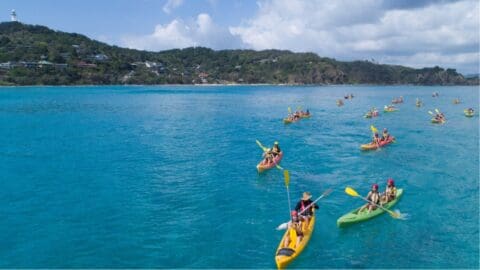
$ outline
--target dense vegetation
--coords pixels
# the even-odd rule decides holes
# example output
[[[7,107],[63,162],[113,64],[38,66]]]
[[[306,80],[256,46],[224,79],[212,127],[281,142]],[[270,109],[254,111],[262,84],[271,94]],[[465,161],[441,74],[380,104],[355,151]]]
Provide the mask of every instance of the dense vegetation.
[[[453,69],[444,69],[439,67],[419,69],[397,66],[376,64],[368,61],[340,62],[334,59],[320,57],[313,53],[294,53],[289,51],[273,50],[256,51],[250,50],[226,50],[216,51],[202,47],[153,52],[126,49],[92,40],[82,35],[55,31],[43,26],[26,25],[16,22],[0,23],[0,85],[34,85],[109,84],[181,84],[204,83],[253,83],[294,84],[395,84],[447,85],[454,84],[478,84],[478,78],[466,79]]]

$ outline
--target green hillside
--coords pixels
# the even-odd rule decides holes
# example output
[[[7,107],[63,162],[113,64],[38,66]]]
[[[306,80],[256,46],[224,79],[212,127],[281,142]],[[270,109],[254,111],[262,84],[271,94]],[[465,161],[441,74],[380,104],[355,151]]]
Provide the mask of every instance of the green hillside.
[[[191,48],[152,52],[121,48],[90,39],[82,35],[55,31],[43,26],[27,25],[16,22],[0,23],[0,85],[64,85],[87,84],[181,84],[204,83],[236,83],[307,84],[390,84],[455,85],[478,84],[478,78],[466,79],[454,70],[437,67],[432,68],[416,69],[401,66],[381,65],[366,61],[343,62],[321,57],[313,53],[294,53],[289,51],[273,50],[256,51],[250,50],[224,50],[216,51],[206,48]]]

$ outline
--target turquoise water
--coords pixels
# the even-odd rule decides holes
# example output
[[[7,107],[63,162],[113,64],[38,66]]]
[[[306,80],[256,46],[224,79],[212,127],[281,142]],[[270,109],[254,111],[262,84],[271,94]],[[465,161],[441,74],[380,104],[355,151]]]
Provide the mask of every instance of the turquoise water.
[[[360,86],[308,87],[247,86],[215,87],[173,86],[155,87],[149,86],[119,87],[38,87],[0,88],[0,168],[1,172],[0,191],[0,268],[32,267],[37,268],[73,267],[96,268],[140,267],[199,268],[275,268],[274,254],[283,233],[274,229],[289,218],[287,196],[281,173],[277,168],[258,176],[255,166],[262,155],[255,138],[267,145],[278,139],[285,155],[281,165],[291,171],[291,197],[296,201],[304,190],[310,190],[316,198],[329,187],[335,191],[321,201],[314,233],[306,249],[289,267],[298,268],[479,268],[479,117],[465,118],[462,110],[471,105],[478,113],[479,87],[426,87],[408,86],[386,87]],[[409,220],[396,220],[387,215],[343,229],[336,228],[337,217],[363,204],[358,198],[349,197],[342,191],[348,184],[364,195],[374,181],[383,188],[389,176],[406,192],[395,208],[409,214]],[[387,127],[399,142],[378,151],[360,152],[359,145],[370,140],[370,127],[372,123],[379,128]],[[372,105],[381,108],[393,98],[401,95],[406,99],[397,113],[383,114],[372,120],[362,118]],[[288,106],[309,108],[314,117],[286,126],[280,120],[286,115]],[[441,126],[431,124],[428,111],[436,108],[444,112],[449,122]],[[337,107],[334,101],[347,93],[354,93],[355,99],[345,101],[345,106]],[[424,100],[425,107],[415,108],[415,97]],[[452,99],[460,97],[464,104],[452,105]],[[440,98],[431,98],[432,91],[440,92]]]

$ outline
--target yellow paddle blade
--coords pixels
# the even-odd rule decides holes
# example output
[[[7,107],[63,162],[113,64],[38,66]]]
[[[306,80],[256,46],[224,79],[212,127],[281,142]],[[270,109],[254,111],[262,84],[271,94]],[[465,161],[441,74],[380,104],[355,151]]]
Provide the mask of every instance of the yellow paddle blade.
[[[387,210],[388,212],[392,217],[397,219],[400,218],[400,214],[396,212],[390,211],[392,210]]]
[[[290,181],[289,172],[288,170],[284,170],[284,173],[285,185],[288,186]]]
[[[265,152],[267,151],[267,148],[262,145],[257,139],[256,141],[257,145]]]
[[[429,111],[428,112],[429,114],[434,115],[433,112]]]
[[[292,112],[290,107],[288,107],[288,111],[291,115]]]
[[[377,128],[376,128],[372,125],[370,126],[372,133],[377,133],[378,132]]]
[[[360,196],[359,195],[354,189],[350,187],[346,187],[345,189],[345,193],[346,193],[351,196],[356,197]]]

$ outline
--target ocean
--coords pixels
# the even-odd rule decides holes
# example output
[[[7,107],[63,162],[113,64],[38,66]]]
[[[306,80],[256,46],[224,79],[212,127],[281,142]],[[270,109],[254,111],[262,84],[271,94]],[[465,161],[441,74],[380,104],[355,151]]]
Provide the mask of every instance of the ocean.
[[[42,87],[0,87],[0,179],[0,268],[275,268],[274,254],[284,232],[274,229],[289,218],[289,206],[282,171],[275,168],[259,175],[255,169],[263,153],[254,140],[270,145],[277,140],[285,154],[280,166],[290,171],[290,194],[293,206],[305,191],[310,191],[314,199],[331,187],[332,194],[318,202],[317,221],[313,235],[307,247],[289,268],[479,268],[479,87],[373,86],[126,86]],[[338,217],[364,204],[360,199],[348,196],[343,190],[349,185],[365,196],[374,182],[383,190],[389,177],[394,178],[397,188],[404,188],[404,195],[394,208],[410,215],[407,220],[394,219],[387,214],[341,229],[335,225]],[[398,142],[376,151],[362,152],[358,146],[371,141],[371,124],[380,129],[387,128]],[[290,108],[300,107],[311,111],[313,117],[288,125],[282,123]],[[405,101],[396,113],[383,113],[383,106],[400,95]],[[428,111],[441,110],[448,120],[444,125],[431,124]],[[373,105],[380,110],[380,117],[366,120],[363,116]],[[356,96],[338,108],[334,102],[349,92]],[[472,106],[478,114],[472,118],[464,117],[463,110]],[[418,96],[425,106],[417,109],[414,101]],[[452,100],[458,97],[463,103],[454,106]],[[441,95],[437,98],[430,97],[435,91]]]

